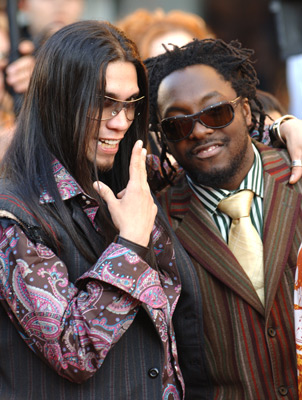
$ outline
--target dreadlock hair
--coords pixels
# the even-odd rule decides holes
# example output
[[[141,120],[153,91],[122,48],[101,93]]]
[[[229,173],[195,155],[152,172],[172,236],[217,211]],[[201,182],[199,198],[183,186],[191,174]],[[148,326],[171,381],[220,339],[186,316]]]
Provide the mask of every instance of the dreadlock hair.
[[[93,189],[93,181],[98,178],[110,186],[114,193],[118,193],[126,186],[129,179],[129,166],[132,148],[137,139],[141,139],[146,142],[148,127],[148,101],[141,105],[139,118],[135,118],[120,145],[120,149],[115,158],[113,168],[106,174],[100,175],[95,162],[88,161],[87,150],[92,137],[97,137],[101,122],[92,121],[87,115],[94,116],[102,111],[106,82],[106,71],[109,63],[119,61],[132,63],[136,70],[140,95],[148,97],[148,85],[145,68],[139,55],[135,44],[110,23],[103,21],[86,21],[71,24],[61,29],[50,37],[39,50],[30,83],[18,120],[14,137],[1,165],[1,175],[12,184],[14,191],[23,201],[34,215],[45,233],[45,244],[56,252],[60,253],[60,242],[57,234],[50,224],[53,218],[59,221],[84,257],[94,263],[99,255],[100,250],[92,238],[87,239],[74,222],[67,204],[62,199],[53,174],[53,161],[58,160],[73,177],[85,193],[97,199],[100,207],[96,217],[97,224],[101,228],[103,243],[107,244],[111,242],[117,232],[109,214],[106,205]],[[40,198],[42,191],[46,192],[53,201],[41,207]]]
[[[157,137],[162,149],[161,156],[162,167],[165,160],[171,166],[167,154],[167,145],[164,137],[160,131],[160,115],[157,101],[158,91],[160,84],[164,78],[173,72],[193,65],[200,64],[207,65],[214,68],[226,81],[230,82],[237,95],[248,99],[250,106],[253,101],[253,109],[259,116],[259,121],[253,113],[252,116],[252,126],[249,128],[252,133],[258,121],[259,125],[258,129],[260,141],[262,137],[265,115],[262,105],[257,96],[256,88],[259,83],[256,72],[250,58],[255,52],[251,49],[242,48],[240,41],[232,41],[228,44],[222,40],[209,38],[210,39],[199,40],[195,39],[191,42],[181,47],[173,45],[173,50],[169,49],[165,46],[166,53],[148,59],[144,62],[148,70],[149,78],[149,88],[150,130],[156,133]],[[165,167],[163,171],[165,174]]]

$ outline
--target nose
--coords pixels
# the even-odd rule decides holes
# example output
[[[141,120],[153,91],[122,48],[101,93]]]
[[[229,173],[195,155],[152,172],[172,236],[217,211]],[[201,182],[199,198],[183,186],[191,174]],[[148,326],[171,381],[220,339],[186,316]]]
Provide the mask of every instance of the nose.
[[[126,112],[124,108],[121,108],[123,109],[119,112],[118,112],[116,116],[107,121],[107,127],[110,129],[121,130],[127,130],[130,126],[132,122],[133,121],[129,121],[126,116]]]
[[[209,128],[203,125],[201,121],[199,119],[195,119],[194,122],[193,129],[189,137],[189,139],[200,139],[205,137],[208,135],[212,134],[214,131],[214,129],[213,128]]]

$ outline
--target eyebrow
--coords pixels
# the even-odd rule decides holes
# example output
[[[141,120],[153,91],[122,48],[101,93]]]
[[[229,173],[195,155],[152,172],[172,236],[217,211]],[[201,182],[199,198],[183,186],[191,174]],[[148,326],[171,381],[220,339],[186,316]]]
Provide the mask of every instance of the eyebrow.
[[[182,113],[188,111],[186,107],[187,106],[172,106],[168,108],[165,111],[165,115],[166,115],[172,112],[178,112]],[[201,99],[200,99],[202,102],[203,103],[207,101],[211,100],[215,97],[220,96],[223,94],[217,91],[213,91],[209,93],[208,93]],[[203,105],[200,106],[203,107]]]
[[[121,100],[122,101],[117,94],[113,93],[114,92],[109,92],[105,91],[104,95],[110,97],[114,98],[118,100]],[[134,93],[127,98],[126,97],[125,101],[137,98],[139,97],[139,91],[138,91]]]

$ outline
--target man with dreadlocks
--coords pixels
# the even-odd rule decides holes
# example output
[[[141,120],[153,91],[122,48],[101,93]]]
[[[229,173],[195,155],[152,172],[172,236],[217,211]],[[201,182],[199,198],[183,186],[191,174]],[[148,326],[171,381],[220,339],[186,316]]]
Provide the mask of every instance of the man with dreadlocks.
[[[287,152],[281,148],[277,150],[252,140],[249,134],[257,121],[250,108],[252,100],[257,106],[257,112],[260,116],[260,135],[262,133],[265,114],[256,94],[257,76],[251,61],[252,50],[242,48],[239,42],[234,41],[229,44],[217,39],[196,40],[181,48],[175,48],[145,62],[149,72],[151,129],[158,132],[162,147],[162,165],[169,151],[184,170],[174,183],[159,194],[160,201],[178,237],[190,256],[198,275],[203,303],[203,314],[207,368],[207,383],[213,390],[214,399],[298,399],[297,387],[293,303],[294,277],[299,246],[302,240],[302,183],[290,185],[291,167]],[[202,386],[190,388],[191,377],[198,375],[197,366],[187,365],[181,357],[181,365],[187,387],[186,392],[190,399],[201,399]],[[236,211],[249,200],[237,199],[243,194],[248,194],[251,204],[251,219],[247,210],[242,221],[239,215],[232,215],[225,204],[237,198]],[[249,222],[247,250],[243,238],[241,255],[233,242],[237,227]],[[256,256],[250,263],[246,258]]]

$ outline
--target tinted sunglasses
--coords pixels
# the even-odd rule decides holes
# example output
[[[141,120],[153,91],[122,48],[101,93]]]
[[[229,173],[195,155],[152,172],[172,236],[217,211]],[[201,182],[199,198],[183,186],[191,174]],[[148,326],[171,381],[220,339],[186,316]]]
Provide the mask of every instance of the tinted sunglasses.
[[[160,123],[162,130],[165,135],[167,140],[171,142],[178,142],[190,136],[194,129],[196,121],[200,123],[207,128],[218,129],[228,126],[234,120],[234,109],[237,105],[240,99],[240,96],[229,102],[224,101],[207,107],[195,114],[170,117],[163,119]]]
[[[113,118],[120,113],[124,108],[126,117],[129,121],[133,121],[140,113],[137,111],[143,100],[145,96],[138,98],[130,100],[121,100],[107,96],[105,94],[104,98],[103,107],[101,118],[97,117],[91,118],[93,117],[87,116],[91,119],[99,121],[109,120]]]

